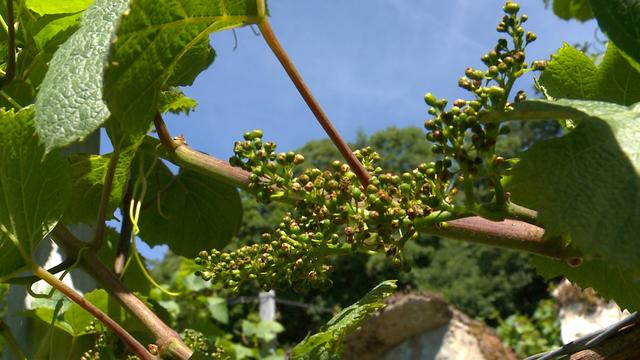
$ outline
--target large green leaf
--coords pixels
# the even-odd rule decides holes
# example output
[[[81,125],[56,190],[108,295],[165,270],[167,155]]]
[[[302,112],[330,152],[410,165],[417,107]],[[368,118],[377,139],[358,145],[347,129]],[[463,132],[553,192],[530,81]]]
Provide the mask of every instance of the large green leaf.
[[[640,273],[640,248],[637,237],[640,232],[640,180],[638,176],[640,168],[640,114],[638,106],[629,107],[596,101],[559,100],[554,102],[546,101],[531,101],[517,104],[514,111],[506,114],[509,119],[527,119],[566,118],[578,121],[578,126],[568,135],[538,143],[522,155],[521,160],[513,169],[513,176],[508,188],[516,202],[538,210],[540,222],[545,225],[546,233],[551,236],[569,234],[573,245],[582,251],[586,260],[603,260],[614,268],[624,269],[630,277]]]
[[[556,15],[562,19],[566,20],[575,19],[583,22],[593,18],[593,13],[589,4],[589,0],[553,0],[553,10]]]
[[[632,65],[627,58],[614,44],[610,42],[602,62],[598,68],[596,94],[593,100],[597,100],[611,102],[623,105],[631,105],[640,101],[640,73],[637,68]]]
[[[388,280],[378,285],[361,299],[352,305],[344,309],[336,315],[325,325],[321,331],[311,336],[306,337],[303,341],[294,347],[290,355],[290,359],[339,359],[342,351],[342,342],[345,335],[354,330],[364,322],[372,312],[378,310],[384,306],[383,300],[394,292],[396,288],[396,280]]]
[[[36,100],[36,128],[48,151],[56,147],[64,146],[84,138],[96,130],[109,117],[109,111],[102,99],[103,77],[103,69],[113,34],[121,13],[127,8],[128,0],[98,0],[83,14],[81,27],[60,47],[51,60],[50,65]]]
[[[534,263],[540,274],[548,279],[554,278],[563,275],[584,288],[590,287],[597,290],[600,295],[608,299],[614,299],[621,308],[631,311],[635,311],[640,309],[640,287],[637,280],[637,274],[631,274],[625,269],[621,267],[604,260],[587,260],[578,267],[572,267],[562,262],[547,258],[539,257],[535,257]]]
[[[45,156],[44,149],[40,144],[35,133],[32,107],[18,112],[0,110],[0,248],[9,252],[0,256],[4,260],[0,265],[0,278],[18,270],[16,267],[23,264],[22,260],[6,258],[9,254],[18,255],[8,244],[14,245],[19,251],[20,257],[25,258],[30,257],[34,248],[53,228],[61,217],[70,197],[70,171],[68,163],[56,152]]]
[[[72,176],[72,194],[71,201],[64,215],[64,221],[67,223],[76,223],[80,222],[89,224],[96,221],[100,202],[106,178],[107,171],[112,154],[103,155],[75,154],[69,158],[71,164]],[[109,205],[107,209],[107,215],[110,216],[119,205],[124,193],[128,178],[130,165],[132,160],[133,151],[129,150],[122,153],[119,157],[113,181],[112,189],[109,200]]]
[[[241,223],[242,207],[239,194],[235,188],[198,173],[190,171],[183,171],[174,176],[163,163],[158,161],[147,178],[147,187],[146,208],[142,212],[140,219],[140,237],[151,246],[165,244],[176,254],[192,258],[202,249],[223,248],[237,232]]]
[[[127,133],[145,133],[158,107],[160,90],[171,86],[190,85],[198,74],[213,62],[214,53],[209,44],[209,36],[211,32],[223,30],[257,22],[259,20],[256,0],[132,0],[129,11],[123,16],[111,49],[108,65],[105,72],[105,99],[114,117],[119,131]]]
[[[41,15],[54,14],[67,14],[74,13],[86,10],[93,2],[95,0],[68,0],[62,1],[40,0],[26,0],[26,6],[27,8]]]
[[[632,66],[624,55],[617,49],[613,43],[609,43],[607,50],[601,64],[596,68],[593,60],[580,51],[567,44],[563,45],[552,57],[546,69],[540,77],[540,81],[545,87],[549,95],[558,98],[607,101],[623,105],[630,105],[640,101],[640,73]]]
[[[640,31],[640,0],[588,0],[600,27],[619,48],[637,62],[640,62]]]

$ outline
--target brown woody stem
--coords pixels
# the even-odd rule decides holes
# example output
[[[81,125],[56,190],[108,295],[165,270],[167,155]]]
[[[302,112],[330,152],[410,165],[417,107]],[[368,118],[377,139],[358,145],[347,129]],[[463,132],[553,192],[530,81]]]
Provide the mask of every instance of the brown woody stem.
[[[193,351],[184,344],[179,336],[172,328],[167,325],[150,309],[145,304],[126,288],[122,282],[107,267],[95,253],[92,249],[83,251],[80,264],[94,279],[112,295],[136,318],[141,322],[150,333],[154,335],[160,358],[190,359]],[[64,249],[68,256],[76,257],[87,244],[79,240],[60,223],[54,229],[52,234],[56,242]]]
[[[34,274],[62,293],[74,302],[79,305],[93,316],[104,324],[126,344],[139,358],[147,360],[153,360],[157,358],[149,353],[144,346],[140,343],[123,328],[106,314],[94,305],[88,301],[73,289],[43,268],[36,265],[32,270]]]

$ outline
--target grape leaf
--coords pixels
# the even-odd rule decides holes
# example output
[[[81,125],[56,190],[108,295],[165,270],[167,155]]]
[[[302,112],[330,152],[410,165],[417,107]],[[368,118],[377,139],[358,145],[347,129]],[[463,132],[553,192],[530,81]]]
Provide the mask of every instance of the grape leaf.
[[[565,20],[576,19],[583,22],[589,20],[593,18],[593,13],[589,4],[589,0],[553,0],[553,10],[555,15]]]
[[[540,77],[540,82],[546,89],[549,95],[558,98],[607,101],[623,105],[630,105],[640,100],[640,73],[616,47],[613,43],[609,43],[601,64],[597,68],[593,61],[582,52],[565,43],[553,56],[546,69]]]
[[[602,296],[607,299],[614,299],[619,306],[632,312],[640,309],[640,285],[638,282],[638,273],[631,274],[625,269],[603,260],[587,260],[578,267],[572,267],[562,262],[552,259],[540,257],[534,257],[534,263],[540,274],[544,277],[548,279],[563,275],[583,288],[591,287],[596,290]]]
[[[27,264],[25,260],[21,255],[20,251],[13,244],[10,240],[0,233],[0,283],[10,278],[15,276],[24,269]]]
[[[235,188],[195,172],[186,170],[174,176],[164,164],[158,161],[147,179],[147,196],[145,200],[146,206],[140,217],[140,237],[151,246],[165,244],[176,254],[192,258],[202,249],[223,248],[237,232],[241,223],[242,207],[239,194]]]
[[[34,248],[53,228],[61,217],[70,197],[70,171],[68,163],[57,152],[44,155],[44,148],[40,145],[34,129],[33,108],[26,108],[18,112],[0,110],[0,248],[7,250],[14,246],[22,259],[28,261]],[[1,263],[0,277],[16,271],[23,262],[16,259]],[[5,260],[9,254],[18,255],[15,250],[9,250],[8,254],[1,257]]]
[[[229,317],[227,303],[225,298],[217,297],[207,297],[205,301],[208,310],[212,318],[219,322],[223,324],[228,324],[229,320]]]
[[[72,187],[72,194],[70,203],[64,215],[64,221],[67,223],[78,223],[78,222],[90,224],[96,221],[98,214],[98,210],[106,178],[106,174],[112,154],[102,155],[78,154],[74,154],[69,157],[71,165]],[[124,193],[128,178],[129,172],[129,167],[132,161],[133,149],[129,149],[120,154],[117,164],[108,206],[106,215],[110,216],[119,205]]]
[[[197,75],[213,62],[214,53],[209,44],[209,33],[254,23],[259,20],[256,0],[136,0],[131,3],[130,10],[122,16],[116,39],[112,45],[109,60],[105,72],[105,92],[104,97],[120,132],[129,133],[146,133],[148,125],[158,108],[160,90],[171,86],[190,85]]]
[[[597,90],[593,100],[597,100],[611,102],[623,105],[631,105],[640,101],[640,71],[634,67],[619,49],[611,42],[609,42],[603,61],[598,68],[597,77]]]
[[[73,34],[54,54],[36,100],[36,128],[48,152],[54,148],[64,146],[84,138],[96,130],[109,116],[109,111],[102,100],[103,74],[104,63],[107,56],[113,33],[121,13],[125,11],[129,0],[97,0],[83,15],[80,29]]]
[[[160,94],[159,107],[162,113],[166,112],[170,112],[174,114],[184,113],[186,115],[195,110],[197,104],[196,100],[186,96],[180,89],[175,87],[167,90],[163,90]]]
[[[550,95],[557,98],[582,99],[592,99],[596,91],[596,75],[597,69],[593,61],[582,52],[565,43],[558,51],[557,53],[552,55],[546,69],[540,76],[540,81],[544,86]]]
[[[638,35],[640,32],[640,0],[588,0],[600,27],[616,45],[620,49],[637,62],[640,62],[640,38]]]
[[[68,0],[62,1],[40,0],[26,0],[26,7],[40,15],[55,14],[66,14],[75,13],[86,10],[93,2],[95,0]]]
[[[79,28],[83,12],[78,12],[71,14],[66,14],[46,15],[41,17],[35,22],[30,30],[34,34],[33,39],[38,49],[43,50],[47,53],[54,53],[57,47],[61,44],[74,32]]]
[[[294,347],[290,355],[290,359],[339,359],[342,351],[342,341],[344,336],[348,333],[354,330],[364,322],[372,312],[384,307],[383,300],[394,292],[396,288],[396,280],[387,280],[378,285],[357,302],[346,308],[336,315],[325,325],[321,331],[311,336],[307,336],[303,341]]]
[[[583,252],[585,259],[606,261],[610,266],[634,273],[640,271],[640,264],[637,260],[640,255],[637,236],[640,231],[640,224],[637,220],[640,213],[640,180],[638,176],[640,168],[640,112],[638,106],[629,107],[596,101],[560,100],[556,101],[530,101],[516,104],[514,111],[507,113],[507,119],[533,119],[566,118],[577,120],[578,124],[574,131],[562,137],[539,142],[523,154],[519,163],[514,167],[508,188],[515,202],[539,210],[539,221],[545,225],[546,234],[551,236],[569,234],[574,245]]]

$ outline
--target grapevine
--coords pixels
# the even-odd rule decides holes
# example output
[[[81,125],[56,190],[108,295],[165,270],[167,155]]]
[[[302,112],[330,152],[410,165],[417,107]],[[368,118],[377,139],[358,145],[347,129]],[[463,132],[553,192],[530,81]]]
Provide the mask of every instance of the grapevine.
[[[509,126],[480,121],[482,114],[493,111],[507,111],[511,109],[510,97],[515,81],[529,71],[544,70],[545,61],[525,62],[525,48],[537,38],[534,33],[525,31],[522,25],[528,20],[526,15],[518,16],[519,5],[508,1],[503,8],[505,14],[496,30],[512,39],[500,38],[494,48],[482,57],[486,70],[467,68],[457,84],[474,95],[471,100],[455,99],[452,107],[447,108],[448,101],[427,93],[424,98],[431,116],[424,125],[427,130],[426,138],[433,144],[432,151],[442,156],[439,160],[422,164],[408,173],[394,174],[377,166],[381,156],[369,147],[353,152],[371,176],[367,185],[362,185],[349,165],[337,160],[326,170],[311,168],[301,171],[296,168],[304,162],[304,155],[291,152],[276,153],[276,143],[263,141],[262,130],[244,133],[244,140],[236,142],[230,164],[251,172],[248,190],[260,201],[287,200],[295,203],[295,210],[287,214],[273,232],[262,234],[262,243],[243,247],[233,252],[222,252],[216,249],[201,251],[195,262],[203,267],[196,275],[236,291],[243,281],[256,280],[265,291],[274,287],[292,287],[300,292],[313,288],[326,289],[332,285],[329,275],[332,269],[327,260],[328,256],[343,255],[355,252],[384,253],[396,268],[409,271],[409,267],[403,260],[403,249],[406,242],[418,236],[421,229],[446,226],[446,221],[476,215],[495,220],[517,217],[517,206],[509,202],[509,194],[504,191],[501,184],[516,159],[506,159],[494,152],[499,136],[509,133]],[[482,203],[474,190],[479,186],[486,186],[490,191],[490,201]],[[526,99],[524,91],[518,91],[513,101],[517,102]]]

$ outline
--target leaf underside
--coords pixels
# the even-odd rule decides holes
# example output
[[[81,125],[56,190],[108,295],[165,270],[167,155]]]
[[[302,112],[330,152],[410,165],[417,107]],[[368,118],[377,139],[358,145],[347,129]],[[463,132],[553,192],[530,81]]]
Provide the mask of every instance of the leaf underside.
[[[53,228],[61,217],[70,197],[70,171],[68,163],[56,151],[44,156],[44,149],[35,133],[32,107],[18,112],[0,110],[0,254],[1,261],[0,278],[11,274],[30,261],[31,254],[35,247]]]

